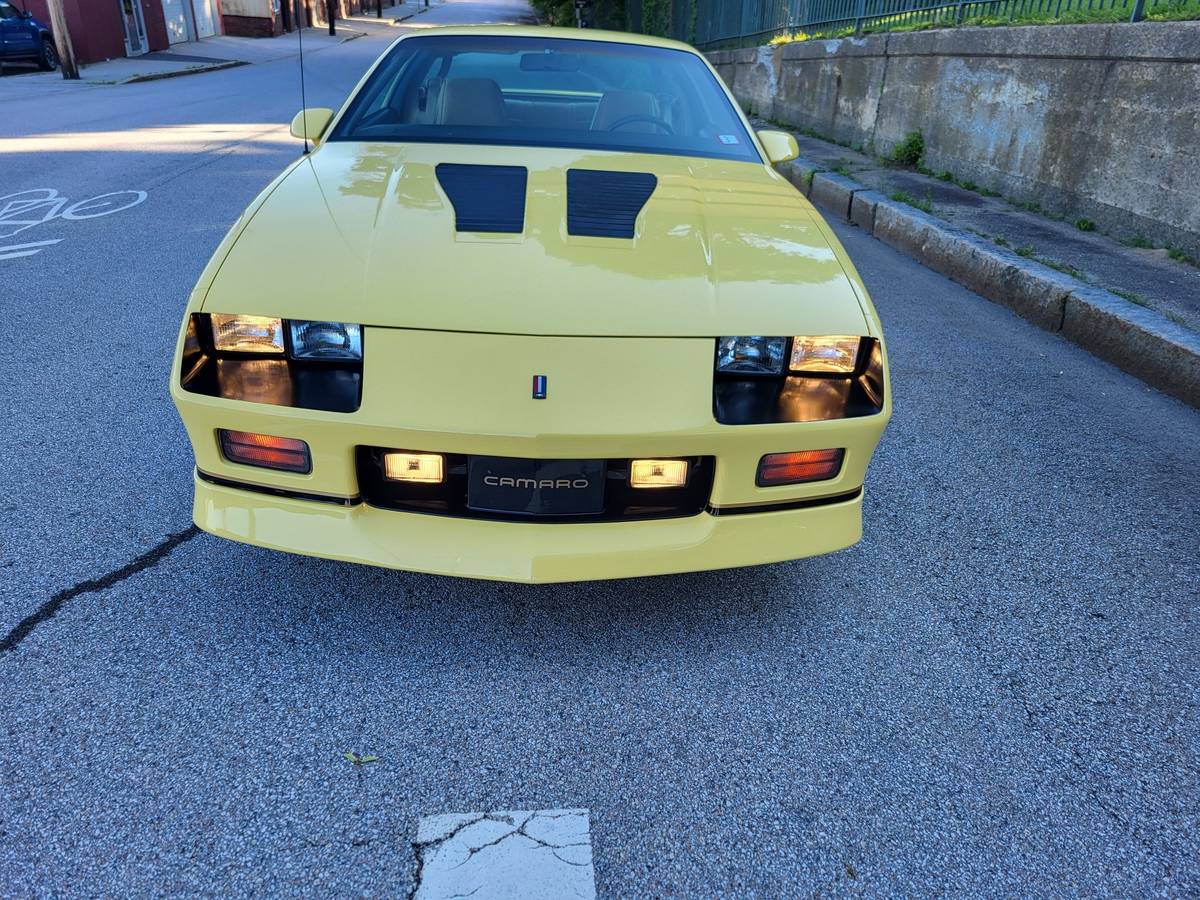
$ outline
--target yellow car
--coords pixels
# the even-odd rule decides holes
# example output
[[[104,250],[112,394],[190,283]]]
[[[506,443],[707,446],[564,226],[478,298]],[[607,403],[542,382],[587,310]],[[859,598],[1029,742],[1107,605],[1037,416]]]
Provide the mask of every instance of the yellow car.
[[[254,200],[222,242],[190,297],[178,342],[170,389],[196,453],[194,522],[211,534],[290,552],[424,572],[532,583],[614,578],[758,564],[828,553],[859,541],[865,472],[892,409],[881,325],[861,281],[827,224],[771,165],[797,155],[791,135],[754,131],[706,60],[686,45],[637,35],[543,28],[456,27],[426,30],[397,40],[365,75],[341,110],[303,109],[291,126],[308,150]]]

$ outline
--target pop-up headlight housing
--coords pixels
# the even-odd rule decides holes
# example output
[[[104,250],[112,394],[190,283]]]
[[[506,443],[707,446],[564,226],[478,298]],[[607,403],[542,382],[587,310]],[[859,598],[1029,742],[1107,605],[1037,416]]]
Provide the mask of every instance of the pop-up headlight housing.
[[[195,314],[188,320],[180,378],[185,391],[233,400],[338,412],[353,412],[358,408],[361,396],[363,345],[363,330],[360,324],[331,321],[309,321],[223,313]]]
[[[866,416],[881,412],[883,405],[883,358],[881,345],[875,338],[853,335],[817,335],[813,336],[726,336],[717,339],[714,381],[714,413],[719,423],[732,425],[819,421]]]

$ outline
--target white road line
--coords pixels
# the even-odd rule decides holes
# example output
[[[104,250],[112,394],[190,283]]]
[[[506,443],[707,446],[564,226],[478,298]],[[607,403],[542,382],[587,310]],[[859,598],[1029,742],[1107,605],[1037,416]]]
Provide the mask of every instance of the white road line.
[[[0,246],[0,260],[28,256],[41,252],[41,249],[59,243],[63,239],[54,239],[45,241],[25,243],[5,246]]]
[[[446,900],[468,896],[475,900],[553,900],[572,898],[592,900],[596,897],[588,809],[553,809],[549,810],[443,814],[421,817],[413,846],[417,857],[417,883],[413,900]]]

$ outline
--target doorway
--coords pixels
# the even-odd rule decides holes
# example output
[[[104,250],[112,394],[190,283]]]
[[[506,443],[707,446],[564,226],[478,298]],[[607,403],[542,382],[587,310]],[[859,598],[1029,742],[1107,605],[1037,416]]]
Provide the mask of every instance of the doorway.
[[[120,5],[123,34],[126,56],[132,57],[146,53],[148,48],[145,25],[139,0],[118,0]]]
[[[192,9],[197,39],[214,36],[217,30],[217,19],[215,7],[215,0],[192,0]]]
[[[161,0],[169,45],[194,40],[195,36],[190,18],[190,4],[182,0]]]

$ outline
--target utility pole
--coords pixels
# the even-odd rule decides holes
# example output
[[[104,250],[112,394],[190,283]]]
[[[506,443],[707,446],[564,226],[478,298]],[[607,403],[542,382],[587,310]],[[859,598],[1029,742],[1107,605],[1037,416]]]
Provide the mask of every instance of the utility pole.
[[[376,0],[376,18],[382,18],[382,8],[383,10],[382,0]]]
[[[329,36],[336,36],[335,20],[336,18],[336,8],[337,0],[326,0],[326,13],[328,22]]]
[[[60,60],[63,78],[69,80],[76,80],[80,78],[76,61],[63,7],[63,0],[48,0],[48,6],[55,44]]]

